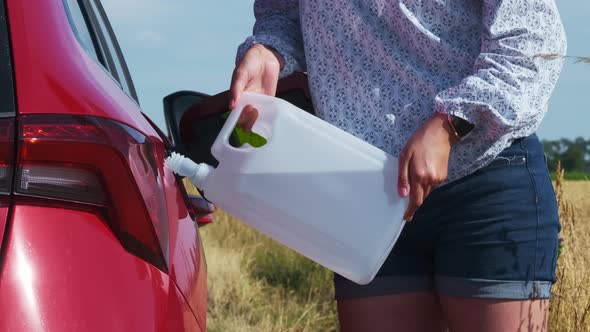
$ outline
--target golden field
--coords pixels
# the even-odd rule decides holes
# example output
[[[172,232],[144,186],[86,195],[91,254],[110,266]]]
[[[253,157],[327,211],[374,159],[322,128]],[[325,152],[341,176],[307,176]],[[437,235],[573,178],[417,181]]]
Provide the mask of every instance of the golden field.
[[[216,212],[214,224],[200,229],[207,257],[209,290],[208,330],[213,332],[240,331],[337,331],[338,326],[333,298],[332,273],[251,229],[222,212]],[[559,201],[563,242],[558,263],[558,283],[553,287],[554,296],[551,303],[549,322],[549,331],[590,331],[590,181],[564,181],[558,178],[556,182],[556,191]]]
[[[549,321],[549,331],[581,331],[586,332],[590,331],[590,200],[590,181],[563,181],[563,173],[556,181],[556,193],[558,198],[562,228],[561,235],[563,242],[558,260],[557,275],[558,280],[553,289],[553,298],[551,303]]]

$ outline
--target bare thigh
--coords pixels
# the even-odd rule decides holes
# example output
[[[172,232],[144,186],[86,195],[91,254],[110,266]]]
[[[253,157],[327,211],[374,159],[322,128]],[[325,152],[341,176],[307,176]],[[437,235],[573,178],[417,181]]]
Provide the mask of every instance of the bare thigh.
[[[547,330],[547,324],[549,300],[504,300],[482,299],[451,297],[441,295],[440,300],[443,312],[447,323],[451,332],[469,332],[473,331],[488,332],[500,332],[527,331],[542,332]]]
[[[359,331],[374,332],[388,331],[427,332],[445,331],[445,327],[438,297],[434,292],[413,293],[390,295],[338,301],[338,309],[341,332],[355,332]]]

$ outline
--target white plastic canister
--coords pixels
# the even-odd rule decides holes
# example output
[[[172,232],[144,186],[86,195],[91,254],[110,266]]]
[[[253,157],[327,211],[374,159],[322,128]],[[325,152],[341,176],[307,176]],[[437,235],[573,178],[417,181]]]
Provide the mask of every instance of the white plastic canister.
[[[180,175],[188,176],[193,184],[204,191],[206,198],[220,208],[281,243],[356,283],[367,284],[373,279],[395,243],[404,225],[403,216],[408,200],[397,195],[398,162],[396,158],[342,130],[280,99],[252,93],[244,93],[236,109],[231,113],[212,148],[212,153],[219,163],[217,168],[193,162],[178,155],[167,160],[167,165]],[[246,105],[252,105],[260,112],[252,130],[268,139],[266,145],[257,149],[247,144],[238,148],[230,146],[229,139]]]

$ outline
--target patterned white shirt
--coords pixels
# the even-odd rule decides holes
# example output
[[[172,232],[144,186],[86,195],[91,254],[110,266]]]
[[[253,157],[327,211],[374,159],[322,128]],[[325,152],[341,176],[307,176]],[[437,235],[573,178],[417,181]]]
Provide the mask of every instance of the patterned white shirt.
[[[548,107],[548,100],[557,81],[563,64],[562,59],[548,59],[538,56],[544,54],[566,54],[566,42],[564,30],[554,0],[256,0],[254,7],[256,21],[253,34],[238,48],[238,60],[253,43],[265,44],[277,50],[286,60],[280,76],[285,76],[295,71],[307,71],[314,105],[318,116],[397,157],[411,136],[435,111],[456,115],[476,125],[471,133],[453,148],[450,156],[448,181],[462,177],[489,163],[516,138],[528,136],[536,131]]]

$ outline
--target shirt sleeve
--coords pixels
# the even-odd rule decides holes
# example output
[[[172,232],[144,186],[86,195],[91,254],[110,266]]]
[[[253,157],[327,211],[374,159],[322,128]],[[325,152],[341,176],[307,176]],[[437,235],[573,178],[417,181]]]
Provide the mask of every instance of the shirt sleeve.
[[[254,13],[256,20],[253,31],[253,35],[247,38],[245,42],[240,45],[235,62],[238,63],[250,47],[254,44],[262,44],[270,47],[277,51],[283,58],[285,62],[280,74],[281,78],[297,71],[306,71],[305,57],[304,53],[299,13],[299,0],[256,0],[254,4]]]
[[[560,73],[563,63],[561,58],[547,55],[564,55],[566,51],[565,33],[554,0],[484,0],[482,15],[481,51],[474,63],[473,73],[465,78],[457,85],[442,91],[435,97],[434,104],[435,111],[454,115],[464,119],[476,126],[466,140],[478,140],[477,144],[485,149],[499,142],[522,136],[529,135],[537,129],[548,107],[548,101]]]

